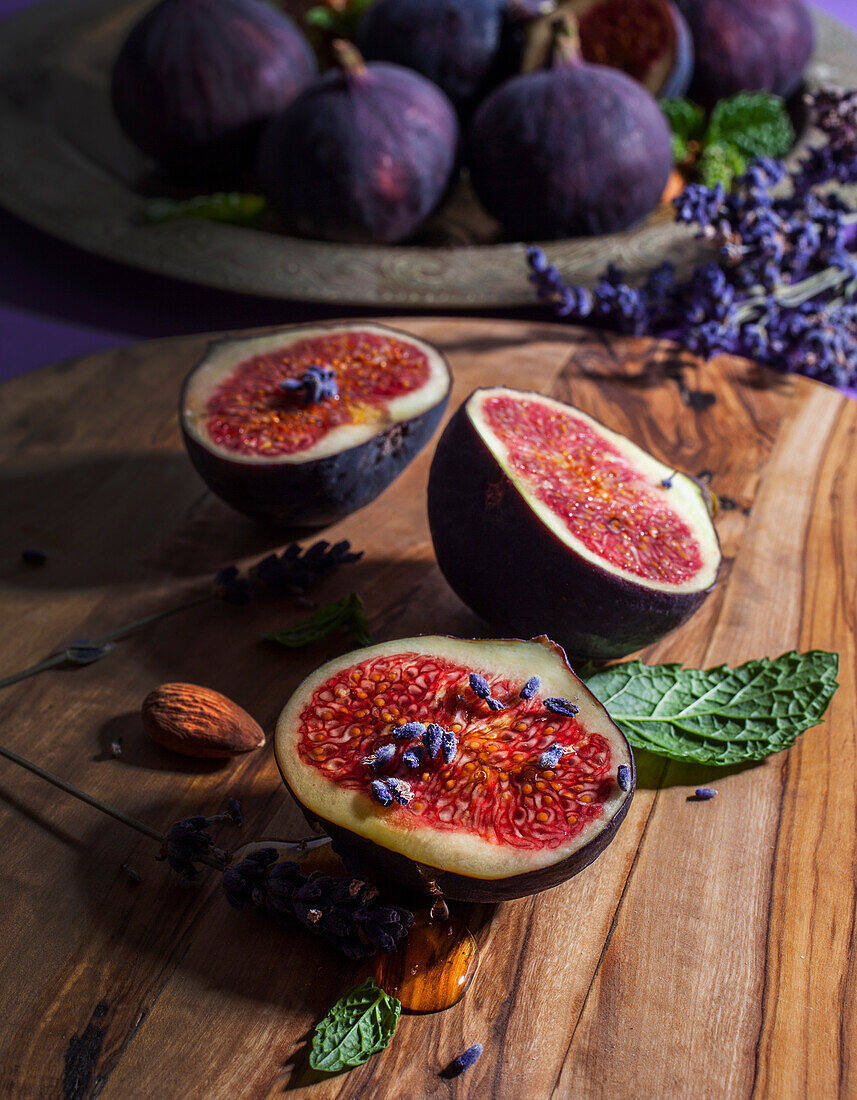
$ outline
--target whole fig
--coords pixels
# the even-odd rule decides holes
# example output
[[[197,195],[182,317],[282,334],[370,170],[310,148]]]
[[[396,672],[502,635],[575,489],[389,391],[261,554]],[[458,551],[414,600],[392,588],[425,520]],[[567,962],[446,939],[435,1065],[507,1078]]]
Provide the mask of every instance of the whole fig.
[[[392,62],[418,71],[440,87],[459,110],[466,111],[491,86],[499,52],[505,43],[504,26],[506,0],[375,0],[360,23],[356,42],[366,60]]]
[[[470,129],[468,148],[472,181],[479,199],[513,238],[532,240],[605,233],[626,229],[656,206],[672,167],[670,132],[656,101],[642,85],[620,71],[582,61],[574,20],[556,21],[549,69],[515,77],[498,87],[479,107]]]
[[[333,44],[341,68],[326,72],[264,129],[260,147],[257,173],[264,193],[278,210],[287,230],[301,236],[354,243],[393,243],[413,235],[445,195],[456,163],[458,128],[455,112],[445,94],[419,74],[399,66],[380,63],[366,64],[354,46],[341,41]]]
[[[691,98],[705,106],[711,106],[719,99],[744,91],[768,91],[786,98],[796,90],[813,49],[814,31],[809,11],[802,0],[674,0],[691,28],[696,56],[696,66],[689,93]]]
[[[114,113],[127,136],[144,152],[169,169],[229,176],[252,167],[261,126],[265,121],[287,106],[316,73],[316,60],[306,39],[288,17],[261,0],[162,0],[135,25],[120,50],[113,67],[111,88]]]

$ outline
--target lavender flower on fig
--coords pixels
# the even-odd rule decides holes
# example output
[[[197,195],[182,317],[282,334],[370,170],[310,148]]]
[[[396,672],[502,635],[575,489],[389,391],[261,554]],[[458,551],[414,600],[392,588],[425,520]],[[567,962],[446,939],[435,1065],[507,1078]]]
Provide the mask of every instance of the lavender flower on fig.
[[[526,700],[531,699],[537,692],[541,684],[539,675],[533,675],[526,683],[519,692],[519,698]]]
[[[413,721],[397,727],[392,730],[393,737],[397,740],[405,740],[417,737],[422,737],[426,729],[425,725],[417,721]]]
[[[579,708],[568,700],[563,698],[552,697],[544,700],[544,705],[547,710],[558,715],[566,717],[575,717],[579,712]]]
[[[434,722],[427,725],[422,739],[425,750],[429,759],[434,759],[441,749],[444,731],[442,727]]]
[[[331,400],[339,397],[339,392],[336,380],[336,372],[332,369],[314,365],[308,368],[300,378],[291,378],[282,380],[279,384],[283,391],[299,393],[305,405],[316,404],[324,400]]]
[[[388,764],[393,759],[396,749],[395,745],[391,743],[382,745],[369,755],[363,758],[361,762],[364,765],[375,771]]]

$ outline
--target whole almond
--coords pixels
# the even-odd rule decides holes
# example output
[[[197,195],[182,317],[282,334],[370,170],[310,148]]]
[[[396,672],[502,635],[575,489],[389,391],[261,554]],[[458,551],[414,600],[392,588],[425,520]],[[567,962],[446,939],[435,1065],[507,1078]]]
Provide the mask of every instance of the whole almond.
[[[187,683],[166,683],[151,691],[142,704],[142,719],[145,730],[153,741],[165,748],[186,755],[201,758],[224,758],[252,750],[265,745],[265,735],[258,723],[245,711],[225,696],[211,689]]]

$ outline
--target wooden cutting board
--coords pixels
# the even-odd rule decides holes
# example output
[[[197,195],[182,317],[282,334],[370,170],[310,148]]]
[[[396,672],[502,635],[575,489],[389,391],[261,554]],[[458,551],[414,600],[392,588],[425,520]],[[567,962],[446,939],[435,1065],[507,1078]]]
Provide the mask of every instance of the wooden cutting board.
[[[358,972],[306,935],[227,908],[215,872],[189,887],[152,859],[157,845],[0,760],[0,1022],[0,1094],[11,1097],[254,1098],[281,1096],[403,1098],[775,1097],[857,1095],[855,984],[852,959],[857,861],[857,701],[855,695],[857,404],[805,379],[782,379],[735,358],[700,364],[660,342],[597,336],[569,327],[488,321],[421,319],[394,323],[442,346],[457,377],[452,409],[474,386],[499,383],[538,389],[572,401],[684,471],[711,471],[726,566],[719,588],[692,621],[645,653],[646,660],[708,665],[821,646],[842,653],[842,684],[824,724],[807,733],[793,749],[745,770],[681,766],[641,755],[639,789],[618,838],[598,861],[574,880],[539,897],[465,911],[482,947],[480,968],[465,1000],[444,1014],[404,1017],[390,1048],[363,1067],[323,1083],[307,1084],[306,1037]],[[3,388],[0,559],[0,678],[33,663],[78,637],[94,636],[195,594],[222,564],[258,557],[284,540],[234,514],[207,493],[182,453],[176,415],[178,385],[206,342],[193,338],[152,343],[71,362],[16,380]],[[260,643],[259,634],[305,614],[285,600],[241,609],[207,604],[140,630],[94,666],[55,669],[0,691],[1,742],[160,829],[188,814],[216,811],[230,794],[244,801],[242,840],[303,835],[305,829],[279,780],[270,747],[234,763],[186,761],[149,745],[139,725],[139,701],[157,683],[175,678],[211,685],[246,706],[269,732],[291,689],[338,646],[336,642],[295,654]],[[479,633],[485,630],[447,588],[433,560],[423,506],[430,447],[378,501],[325,533],[365,551],[364,561],[329,578],[314,595],[323,600],[359,590],[381,640],[421,632]],[[438,1076],[454,1055],[478,1040],[486,1047],[480,1063],[456,1082]],[[686,800],[698,784],[716,785],[720,796],[705,804]],[[42,568],[20,564],[25,545],[50,553]],[[109,744],[121,736],[125,753],[113,759]],[[143,876],[134,885],[122,864]]]

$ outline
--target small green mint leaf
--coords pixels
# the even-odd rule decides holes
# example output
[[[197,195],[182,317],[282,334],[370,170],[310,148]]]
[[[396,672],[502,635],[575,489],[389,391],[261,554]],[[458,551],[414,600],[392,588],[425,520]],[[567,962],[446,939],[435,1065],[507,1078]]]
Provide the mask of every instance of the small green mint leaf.
[[[836,690],[839,655],[818,650],[805,653],[789,652],[774,660],[763,658],[734,668],[724,665],[707,670],[685,669],[676,664],[647,667],[637,660],[605,669],[587,678],[587,685],[601,701],[633,745],[673,759],[721,765],[761,759],[790,746],[801,733],[820,722]]]
[[[730,189],[734,179],[745,171],[747,166],[746,158],[736,146],[724,141],[706,145],[698,159],[696,167],[703,184],[708,187],[714,187],[716,183],[721,182],[726,190]]]
[[[735,148],[747,159],[762,157],[781,157],[789,150],[796,136],[782,98],[763,92],[743,92],[718,102],[712,111],[705,137],[706,145],[725,143]]]
[[[339,1000],[317,1026],[313,1036],[309,1061],[312,1068],[321,1072],[334,1073],[362,1064],[389,1044],[395,1031],[401,1011],[401,1002],[382,991],[371,977],[352,989]]]
[[[307,25],[316,27],[327,30],[331,30],[337,26],[337,20],[335,14],[329,9],[321,6],[311,8],[304,14],[304,20]]]
[[[292,626],[263,635],[264,640],[269,640],[290,648],[301,648],[323,639],[338,631],[348,630],[356,642],[361,645],[371,644],[372,638],[364,611],[362,598],[354,592],[348,596],[326,604],[300,622]]]
[[[144,219],[151,223],[161,223],[184,217],[194,217],[221,223],[251,227],[259,224],[266,205],[264,196],[234,192],[222,193],[198,196],[185,200],[175,200],[167,198],[155,198],[145,201],[143,212]]]
[[[680,98],[665,98],[659,102],[670,126],[673,157],[675,163],[680,164],[691,159],[690,142],[700,141],[704,132],[705,116],[704,110],[688,100]]]

